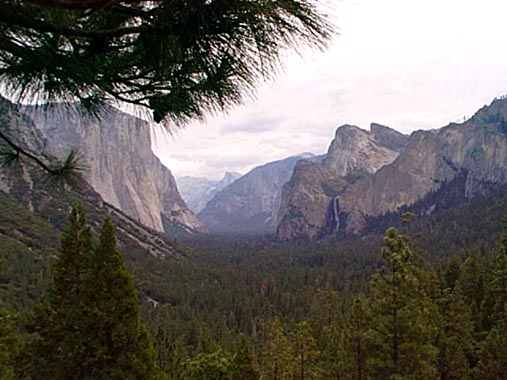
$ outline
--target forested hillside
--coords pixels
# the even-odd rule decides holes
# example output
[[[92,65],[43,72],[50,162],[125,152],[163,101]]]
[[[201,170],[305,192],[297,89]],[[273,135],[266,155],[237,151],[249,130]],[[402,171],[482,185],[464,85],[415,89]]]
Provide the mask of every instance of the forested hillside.
[[[506,288],[502,279],[507,270],[504,266],[506,235],[502,236],[501,220],[506,210],[507,191],[500,189],[469,203],[440,204],[431,215],[390,214],[377,221],[378,230],[359,237],[324,242],[317,244],[307,241],[281,244],[268,235],[262,238],[210,236],[187,242],[189,254],[177,260],[136,253],[121,243],[128,267],[135,280],[143,315],[158,355],[159,366],[172,379],[190,380],[243,378],[260,379],[387,379],[397,375],[401,378],[499,379],[506,363],[503,357],[489,357],[505,339],[503,306]],[[4,207],[17,213],[3,212],[4,224],[19,226],[2,232],[2,294],[9,310],[18,312],[23,341],[28,312],[42,295],[49,281],[50,265],[58,253],[57,231],[7,199],[2,200]],[[396,225],[399,232],[392,230],[380,232],[383,223]],[[21,230],[26,246],[19,244],[21,234]]]

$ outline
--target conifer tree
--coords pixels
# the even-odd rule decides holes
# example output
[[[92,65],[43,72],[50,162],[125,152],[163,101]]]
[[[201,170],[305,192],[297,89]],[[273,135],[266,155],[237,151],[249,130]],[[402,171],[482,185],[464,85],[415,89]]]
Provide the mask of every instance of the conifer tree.
[[[294,358],[289,340],[286,335],[279,317],[275,317],[271,325],[270,329],[264,350],[264,361],[263,366],[264,378],[268,380],[292,380],[294,364]]]
[[[365,311],[365,307],[366,299],[361,295],[354,300],[349,313],[349,318],[346,333],[346,340],[348,351],[350,354],[349,360],[344,370],[349,373],[349,379],[362,380],[366,378],[366,363],[367,355],[365,345],[365,337],[364,337],[366,328]]]
[[[506,378],[507,370],[507,311],[506,309],[502,316],[502,317],[488,334],[481,346],[480,360],[475,370],[475,374],[474,378],[478,380],[497,380]]]
[[[231,380],[231,356],[220,350],[215,352],[206,354],[202,353],[187,362],[187,367],[189,375],[189,380]]]
[[[296,369],[294,377],[300,380],[315,380],[320,378],[320,373],[317,360],[319,354],[313,334],[312,329],[306,320],[297,324],[293,334],[293,345],[296,358]]]
[[[329,326],[324,327],[319,340],[320,353],[320,360],[322,371],[322,377],[326,379],[335,380],[341,380],[345,378],[342,374],[346,365],[349,361],[349,353],[346,349],[345,340],[344,324],[337,321]]]
[[[472,374],[471,368],[475,361],[474,349],[476,345],[474,337],[474,326],[469,305],[465,302],[464,298],[460,291],[458,286],[453,293],[448,293],[446,288],[440,302],[442,324],[440,327],[437,340],[437,345],[439,349],[438,362],[438,368],[441,379],[452,380],[466,380],[470,379]]]
[[[32,334],[25,345],[25,350],[21,353],[19,369],[19,378],[26,379],[48,380],[78,379],[85,375],[80,372],[80,365],[87,353],[82,349],[83,331],[82,319],[85,314],[86,304],[84,297],[84,279],[91,268],[92,242],[92,236],[90,228],[86,224],[86,220],[82,209],[79,205],[75,205],[69,214],[69,225],[62,235],[60,255],[53,267],[53,281],[46,296],[37,307],[27,327],[28,332]]]
[[[504,220],[504,233],[503,233],[493,258],[493,264],[491,276],[490,293],[491,293],[493,309],[491,313],[491,319],[493,323],[498,322],[503,316],[503,314],[507,305],[507,217]]]
[[[256,368],[254,367],[253,362],[253,356],[251,350],[250,345],[246,337],[242,335],[241,337],[240,346],[238,350],[232,359],[231,366],[231,380],[258,380],[260,375]]]
[[[82,365],[86,370],[86,375],[91,378],[101,378],[113,380],[128,379],[137,379],[141,380],[157,379],[159,375],[156,363],[156,357],[145,325],[140,316],[137,295],[132,279],[125,267],[122,255],[116,250],[116,240],[113,226],[110,219],[106,218],[103,224],[98,247],[93,251],[92,260],[92,268],[85,280],[86,287],[87,313],[83,322],[86,328],[85,340],[88,354]]]
[[[475,318],[475,325],[476,331],[480,331],[482,329],[481,322],[481,308],[485,295],[485,291],[484,278],[481,267],[481,264],[475,252],[471,252],[466,258],[462,265],[459,280],[457,286],[464,298],[466,303],[470,305],[472,314]]]
[[[434,316],[437,312],[435,305],[426,292],[422,272],[419,267],[419,259],[416,254],[409,249],[403,236],[398,233],[394,228],[390,228],[384,240],[385,246],[382,250],[382,255],[387,265],[378,273],[373,276],[371,283],[371,297],[368,309],[369,318],[367,331],[369,375],[371,379],[401,379],[424,380],[435,378],[436,374],[435,361],[437,350],[433,343],[437,330]]]
[[[14,371],[14,359],[19,341],[16,323],[16,316],[11,312],[8,309],[0,299],[0,380],[15,380]]]
[[[84,213],[80,207],[76,205],[70,213],[70,224],[63,236],[60,256],[54,267],[54,281],[46,296],[37,309],[28,327],[31,336],[21,356],[20,375],[21,379],[54,380],[83,379],[106,380],[153,380],[161,378],[156,366],[155,357],[146,329],[139,315],[137,296],[130,276],[124,267],[122,255],[116,250],[116,241],[111,221],[107,218],[104,222],[98,247],[93,250],[91,230],[86,224]]]

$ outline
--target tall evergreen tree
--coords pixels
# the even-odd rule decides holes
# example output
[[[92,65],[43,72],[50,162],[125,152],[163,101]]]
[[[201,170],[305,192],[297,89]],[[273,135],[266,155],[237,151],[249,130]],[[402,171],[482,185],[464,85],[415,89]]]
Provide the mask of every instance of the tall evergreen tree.
[[[492,323],[495,323],[502,319],[505,308],[507,305],[507,218],[504,218],[504,230],[493,258],[493,265],[491,273],[490,290],[492,301],[493,310],[491,312],[491,319]]]
[[[475,367],[474,379],[479,380],[498,380],[506,378],[507,370],[507,309],[506,312],[502,314],[502,317],[488,334],[485,340],[481,345],[480,360],[476,368]]]
[[[479,333],[482,329],[481,313],[480,313],[485,294],[484,276],[482,272],[483,265],[477,256],[476,252],[470,252],[463,263],[461,269],[459,280],[457,283],[457,287],[463,296],[466,303],[470,306],[472,314],[475,318],[475,329]]]
[[[129,379],[149,380],[158,378],[159,374],[157,368],[155,354],[146,328],[140,316],[137,295],[132,279],[125,267],[122,255],[116,248],[116,240],[113,226],[110,219],[106,218],[103,224],[98,247],[93,251],[92,260],[92,268],[85,279],[85,298],[87,302],[86,314],[82,320],[86,333],[82,340],[86,343],[88,356],[82,363],[87,377],[95,379],[108,379],[112,380]]]
[[[85,298],[85,278],[91,269],[92,241],[91,229],[87,226],[84,212],[80,206],[76,205],[69,214],[69,227],[64,231],[61,241],[60,255],[53,267],[53,281],[46,296],[37,307],[27,327],[28,331],[31,335],[21,356],[20,372],[19,377],[25,379],[57,380],[64,379],[80,379],[83,375],[80,371],[80,364],[87,355],[82,346],[83,330],[82,319],[85,314],[86,305]]]
[[[232,359],[231,366],[231,380],[258,380],[260,375],[256,368],[254,367],[253,358],[250,345],[246,337],[242,335],[239,348],[235,354]]]
[[[130,276],[124,267],[122,255],[116,250],[116,241],[111,221],[107,218],[104,222],[98,247],[93,250],[91,230],[86,226],[85,215],[78,205],[70,213],[70,224],[63,236],[60,256],[54,267],[54,281],[45,298],[35,312],[28,329],[31,336],[22,355],[19,377],[23,379],[54,380],[108,379],[151,380],[158,379],[160,374],[156,366],[155,357],[146,329],[139,315],[137,296]]]
[[[381,251],[386,264],[383,270],[373,276],[371,283],[371,298],[369,304],[369,325],[366,333],[368,340],[368,367],[370,379],[379,380],[394,380],[401,379],[426,380],[436,378],[435,362],[437,351],[433,344],[437,330],[436,323],[434,319],[437,308],[426,292],[423,276],[417,255],[409,249],[403,236],[398,233],[394,228],[390,228],[384,240],[385,246]]]
[[[263,368],[263,378],[270,380],[292,380],[294,364],[294,357],[290,343],[283,328],[283,326],[279,318],[275,317],[271,325],[270,329],[264,349]]]
[[[19,342],[16,323],[16,317],[4,304],[0,299],[0,380],[15,380],[14,369],[14,360]]]
[[[320,364],[322,371],[322,377],[331,380],[340,380],[344,379],[343,375],[344,369],[344,363],[348,357],[344,342],[344,331],[343,324],[337,321],[329,326],[324,327],[322,331],[321,336],[318,342],[320,349]]]
[[[294,374],[294,378],[301,380],[315,380],[320,378],[320,372],[317,359],[319,354],[312,330],[311,326],[305,321],[304,321],[297,324],[293,334],[293,347],[296,358],[295,366],[296,370]]]
[[[439,349],[438,360],[438,369],[440,374],[440,378],[446,380],[466,380],[470,379],[472,374],[471,369],[475,364],[476,360],[474,351],[476,346],[474,335],[474,326],[469,305],[465,301],[463,296],[459,290],[459,285],[454,292],[450,293],[448,288],[444,289],[444,293],[439,301],[442,316],[437,341],[437,345]]]
[[[350,355],[349,359],[346,363],[345,370],[350,374],[349,379],[362,380],[366,378],[366,364],[367,356],[365,344],[365,334],[366,326],[365,305],[366,301],[363,296],[359,296],[354,300],[349,313],[349,317],[346,332],[346,346]]]

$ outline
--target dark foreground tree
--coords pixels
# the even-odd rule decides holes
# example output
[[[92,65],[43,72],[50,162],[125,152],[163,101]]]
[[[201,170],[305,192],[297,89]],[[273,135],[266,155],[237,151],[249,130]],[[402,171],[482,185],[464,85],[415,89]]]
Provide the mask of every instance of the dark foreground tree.
[[[332,28],[326,16],[316,8],[317,1],[288,0],[266,1],[238,0],[130,0],[2,0],[0,19],[0,76],[10,91],[20,96],[37,95],[42,103],[63,99],[81,101],[84,105],[91,106],[114,100],[133,104],[151,110],[155,121],[184,121],[190,118],[202,118],[206,112],[226,109],[239,102],[245,93],[251,93],[260,78],[272,76],[278,66],[280,53],[285,49],[305,46],[323,48],[332,34]]]
[[[384,240],[385,246],[382,250],[383,257],[386,262],[386,266],[371,278],[371,298],[368,305],[369,325],[366,334],[368,350],[368,370],[371,379],[399,379],[424,380],[436,378],[437,374],[435,363],[438,351],[434,345],[437,329],[438,311],[436,306],[428,294],[423,272],[420,268],[420,261],[416,253],[409,249],[404,236],[399,234],[394,228],[390,228]]]
[[[89,110],[100,111],[106,103],[128,104],[149,111],[156,122],[181,124],[191,119],[203,119],[209,112],[224,111],[241,102],[245,95],[251,95],[259,81],[276,73],[280,63],[280,53],[288,49],[299,49],[303,47],[324,48],[333,34],[333,29],[326,15],[316,7],[318,1],[294,0],[263,1],[259,0],[83,0],[0,0],[0,80],[8,96],[19,101],[27,99],[42,104],[58,101],[79,102]],[[8,159],[24,155],[52,174],[58,175],[70,167],[71,156],[62,167],[51,168],[33,152],[28,152],[3,132],[0,125],[0,136],[9,146]]]
[[[115,248],[115,239],[113,227],[109,219],[105,219],[98,247],[93,249],[91,231],[86,225],[84,214],[78,206],[71,211],[70,225],[63,236],[61,254],[54,268],[54,281],[45,298],[35,312],[28,329],[31,335],[20,358],[19,375],[21,379],[59,380],[70,379],[151,380],[160,378],[156,364],[155,355],[144,324],[140,318],[136,293],[130,276],[124,267],[122,255]]]

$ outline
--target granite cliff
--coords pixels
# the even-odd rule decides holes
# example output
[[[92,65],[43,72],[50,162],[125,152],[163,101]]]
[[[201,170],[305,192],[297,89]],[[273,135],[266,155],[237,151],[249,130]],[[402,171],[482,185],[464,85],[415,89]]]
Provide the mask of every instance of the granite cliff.
[[[60,158],[64,157],[72,147],[77,147],[83,156],[86,167],[85,178],[104,200],[124,212],[135,220],[158,231],[171,231],[175,228],[191,231],[200,230],[201,224],[180,196],[175,180],[171,173],[152,152],[150,130],[148,123],[111,107],[105,109],[98,118],[84,115],[72,105],[59,104],[46,109],[40,108],[27,108],[23,111],[30,117],[46,139],[48,151],[53,155]]]
[[[436,130],[414,132],[410,137],[404,150],[393,163],[382,168],[372,175],[357,182],[338,195],[341,209],[345,213],[355,208],[360,210],[364,215],[375,215],[394,210],[403,205],[410,205],[431,191],[439,189],[444,182],[450,181],[460,174],[466,177],[465,193],[469,198],[481,191],[481,184],[507,184],[507,99],[493,101],[491,105],[482,108],[469,120],[460,124],[453,123]]]
[[[453,123],[439,129],[413,132],[408,139],[392,130],[373,124],[369,135],[376,144],[371,144],[369,139],[352,140],[352,134],[348,133],[338,143],[334,140],[323,166],[328,170],[318,186],[308,183],[305,176],[293,177],[284,189],[278,220],[278,238],[291,239],[299,237],[317,238],[330,235],[339,230],[354,234],[364,229],[368,217],[381,215],[389,211],[395,211],[404,206],[409,206],[458,177],[465,181],[464,196],[470,198],[493,186],[507,183],[507,99],[497,99],[490,105],[482,108],[469,120],[460,124]],[[306,197],[307,201],[301,201],[300,193],[302,188],[311,192],[312,197]],[[389,150],[379,154],[378,147]],[[332,151],[343,153],[337,157]],[[313,229],[320,233],[308,233]],[[340,149],[331,149],[339,144]],[[356,163],[365,163],[361,168]],[[348,144],[355,146],[347,149]],[[319,198],[326,195],[325,200]],[[295,185],[295,181],[302,182]]]
[[[371,130],[367,131],[351,125],[344,125],[339,127],[324,159],[322,164],[299,161],[290,180],[283,188],[282,199],[277,218],[277,236],[281,239],[287,240],[303,237],[317,239],[327,236],[340,227],[340,220],[338,211],[339,205],[334,197],[350,185],[375,172],[380,168],[396,159],[400,151],[404,147],[407,137],[387,127],[372,123]],[[354,223],[350,223],[350,228],[357,229],[361,224],[360,218],[354,213]]]
[[[279,208],[283,184],[289,180],[297,161],[304,159],[320,160],[320,158],[308,153],[273,162],[255,168],[229,185],[215,195],[198,215],[200,219],[210,231],[224,233],[255,233],[274,232],[276,227],[276,213]]]
[[[32,161],[22,159],[8,166],[0,166],[0,206],[3,210],[0,226],[0,231],[3,241],[15,241],[35,256],[51,247],[58,247],[58,233],[66,226],[68,212],[73,202],[79,202],[86,212],[88,221],[92,228],[98,230],[105,216],[110,214],[115,225],[120,249],[131,255],[148,254],[158,258],[178,258],[185,254],[183,247],[176,245],[161,233],[141,224],[104,200],[85,180],[78,180],[77,185],[64,185],[48,180],[47,173]],[[46,162],[57,162],[55,158],[45,152],[47,142],[29,117],[19,112],[17,107],[0,97],[0,126],[2,133],[35,156]],[[0,140],[0,151],[9,151],[8,146]]]

